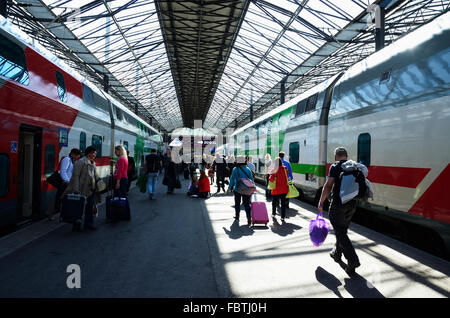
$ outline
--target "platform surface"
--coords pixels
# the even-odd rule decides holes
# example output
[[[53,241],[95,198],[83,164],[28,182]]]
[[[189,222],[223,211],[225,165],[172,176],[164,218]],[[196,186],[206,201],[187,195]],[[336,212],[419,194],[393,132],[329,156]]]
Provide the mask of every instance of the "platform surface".
[[[312,246],[309,236],[309,221],[316,217],[314,206],[292,199],[285,223],[281,222],[279,214],[266,226],[248,227],[243,207],[239,223],[234,218],[234,199],[232,195],[215,194],[216,187],[212,186],[213,197],[205,200],[187,197],[185,193],[189,182],[182,179],[183,189],[176,190],[174,195],[166,195],[166,188],[159,182],[156,200],[151,201],[135,187],[130,190],[132,220],[111,224],[105,222],[105,205],[99,207],[99,216],[95,220],[97,231],[71,232],[71,225],[44,220],[0,239],[0,297],[157,297],[200,298],[254,297],[271,298],[285,297],[326,298],[384,298],[411,297],[418,298],[439,297],[448,298],[450,294],[450,263],[356,224],[351,225],[349,233],[361,263],[354,276],[348,276],[341,265],[332,260],[329,254],[336,240],[332,230],[321,247]],[[79,264],[81,288],[67,288],[67,267],[71,264]],[[257,201],[265,201],[262,188],[258,188]],[[271,202],[266,202],[269,213],[271,213]]]

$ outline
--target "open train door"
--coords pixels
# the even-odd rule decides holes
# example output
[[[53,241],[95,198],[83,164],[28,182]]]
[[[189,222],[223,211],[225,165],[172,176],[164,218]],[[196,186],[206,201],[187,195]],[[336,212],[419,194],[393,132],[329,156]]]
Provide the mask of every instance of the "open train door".
[[[17,223],[25,222],[31,219],[36,219],[39,217],[40,203],[41,166],[42,148],[42,128],[40,127],[33,126],[22,124],[19,129],[18,162],[18,178],[17,182],[18,190],[17,215]]]

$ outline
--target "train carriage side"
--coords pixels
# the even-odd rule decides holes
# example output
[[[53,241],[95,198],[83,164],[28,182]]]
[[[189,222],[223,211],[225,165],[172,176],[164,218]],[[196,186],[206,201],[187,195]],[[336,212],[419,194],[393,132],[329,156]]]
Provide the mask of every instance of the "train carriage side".
[[[334,161],[333,154],[334,148],[341,145],[347,147],[351,159],[364,163],[369,169],[369,176],[374,188],[374,200],[369,202],[368,207],[381,210],[406,212],[443,222],[450,223],[450,210],[446,201],[449,194],[447,185],[450,181],[450,97],[450,25],[447,14],[424,26],[350,68],[336,85],[329,116],[328,139],[328,166]]]
[[[82,97],[82,88],[78,80],[38,51],[28,46],[25,37],[16,34],[5,19],[0,19],[0,66],[0,133],[1,137],[0,148],[1,179],[0,184],[0,228],[43,217],[47,211],[52,206],[55,189],[46,182],[46,177],[52,173],[58,164],[59,154],[69,144],[69,134],[78,112]]]
[[[69,143],[64,152],[60,153],[60,159],[68,154],[72,148],[77,148],[81,150],[84,157],[84,150],[89,146],[93,146],[97,148],[97,156],[95,160],[98,174],[102,179],[106,180],[110,174],[111,144],[112,144],[111,135],[111,127],[112,123],[110,113],[110,107],[107,100],[98,89],[91,85],[89,86],[83,83],[83,102],[81,105],[80,110],[69,135]]]

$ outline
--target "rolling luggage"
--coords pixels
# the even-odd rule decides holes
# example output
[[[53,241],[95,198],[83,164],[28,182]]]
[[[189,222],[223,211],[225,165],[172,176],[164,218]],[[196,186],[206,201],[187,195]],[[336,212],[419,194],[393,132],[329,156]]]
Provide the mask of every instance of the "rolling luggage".
[[[60,222],[73,223],[78,222],[76,223],[82,224],[82,220],[84,213],[85,208],[87,199],[86,200],[86,196],[79,194],[65,194],[61,201],[61,205]]]
[[[110,196],[107,196],[106,201],[106,218],[112,221],[129,220],[131,219],[130,209],[128,199],[126,198],[122,198]]]
[[[252,220],[252,225],[257,224],[264,224],[266,227],[269,221],[269,218],[266,205],[265,202],[256,202],[256,193],[254,196],[254,202],[251,202]]]
[[[110,189],[110,193],[106,198],[106,219],[110,221],[131,220],[130,208],[128,199],[124,197],[124,198],[114,196],[114,185],[114,181],[112,181],[112,185],[113,185]],[[113,176],[111,174],[111,179],[114,180]]]

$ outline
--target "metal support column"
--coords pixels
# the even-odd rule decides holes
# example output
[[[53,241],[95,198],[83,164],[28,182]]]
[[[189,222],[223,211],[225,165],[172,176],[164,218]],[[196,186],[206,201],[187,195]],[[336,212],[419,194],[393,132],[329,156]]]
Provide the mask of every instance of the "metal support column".
[[[108,93],[109,89],[109,79],[108,75],[105,74],[103,79],[103,83],[104,87],[103,87],[105,92]]]
[[[287,79],[285,76],[281,82],[280,93],[280,103],[281,105],[285,103],[285,87],[286,79]]]
[[[376,6],[375,19],[375,47],[376,51],[380,50],[380,49],[384,48],[385,40],[385,8],[380,6]]]
[[[0,0],[0,15],[1,15],[6,18],[7,18],[7,6],[8,0]]]

